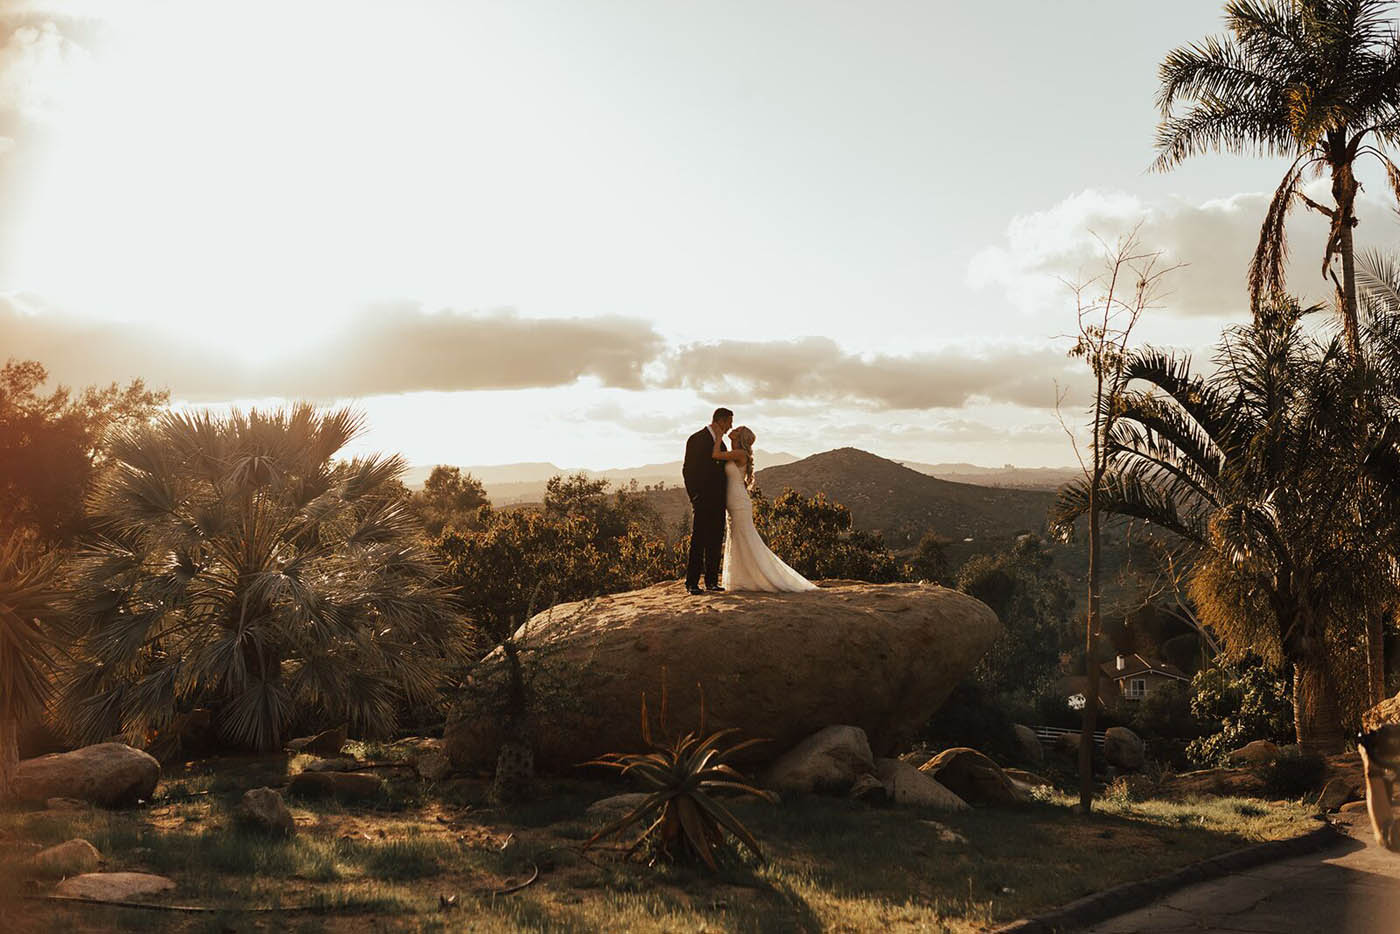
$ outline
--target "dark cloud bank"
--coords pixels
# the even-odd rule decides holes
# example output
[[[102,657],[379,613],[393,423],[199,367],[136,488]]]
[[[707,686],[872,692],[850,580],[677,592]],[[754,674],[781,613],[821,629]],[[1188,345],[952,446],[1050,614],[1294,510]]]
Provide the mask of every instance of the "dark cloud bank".
[[[980,353],[954,349],[909,354],[865,356],[848,353],[828,338],[810,337],[793,341],[723,341],[668,348],[659,333],[646,322],[618,317],[579,319],[527,319],[514,314],[430,313],[408,304],[372,308],[321,342],[281,356],[274,336],[251,332],[231,334],[230,341],[267,342],[266,362],[245,365],[211,349],[193,348],[152,327],[90,322],[56,313],[27,314],[12,303],[0,302],[0,347],[5,357],[39,359],[58,382],[84,384],[144,378],[149,385],[169,388],[175,398],[202,402],[277,396],[320,400],[421,391],[498,390],[566,386],[588,376],[608,387],[635,390],[650,388],[688,389],[711,401],[802,399],[883,409],[957,408],[977,399],[1042,408],[1055,404],[1055,384],[1074,381],[1081,375],[1059,349],[1002,347]]]

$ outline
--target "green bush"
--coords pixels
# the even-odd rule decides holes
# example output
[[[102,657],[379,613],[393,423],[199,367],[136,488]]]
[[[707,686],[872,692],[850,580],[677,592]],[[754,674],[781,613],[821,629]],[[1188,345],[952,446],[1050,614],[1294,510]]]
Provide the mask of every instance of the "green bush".
[[[1316,791],[1321,785],[1327,770],[1326,760],[1320,755],[1282,755],[1270,765],[1265,775],[1266,791],[1275,798],[1298,798]]]
[[[930,748],[940,750],[952,747],[964,746],[976,749],[1000,762],[1021,761],[1023,757],[1013,729],[1013,722],[1004,707],[975,682],[970,680],[960,683],[920,733],[919,740]]]
[[[1186,748],[1191,761],[1201,766],[1222,765],[1229,752],[1257,739],[1265,739],[1280,744],[1291,743],[1294,737],[1290,681],[1284,674],[1271,668],[1256,658],[1250,658],[1241,662],[1236,671],[1218,667],[1199,671],[1191,682],[1191,713],[1202,724],[1219,725],[1216,730],[1191,741]]]

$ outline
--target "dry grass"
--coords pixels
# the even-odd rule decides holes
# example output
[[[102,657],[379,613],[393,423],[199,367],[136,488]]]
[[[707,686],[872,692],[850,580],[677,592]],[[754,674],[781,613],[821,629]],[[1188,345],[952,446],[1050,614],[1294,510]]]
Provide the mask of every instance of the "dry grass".
[[[686,867],[651,868],[613,863],[600,853],[581,858],[577,845],[599,824],[582,813],[589,802],[619,789],[596,783],[561,783],[534,805],[505,809],[487,807],[479,782],[447,782],[428,790],[401,787],[374,809],[291,801],[299,832],[292,840],[272,840],[239,831],[231,818],[239,790],[269,776],[248,770],[239,775],[184,775],[161,790],[218,791],[136,811],[63,813],[0,812],[0,840],[11,857],[74,837],[87,837],[105,856],[104,868],[158,872],[177,880],[179,903],[227,909],[224,913],[194,916],[96,907],[62,907],[31,901],[0,901],[0,928],[19,930],[330,931],[381,930],[430,931],[856,931],[889,930],[969,932],[1250,843],[1296,835],[1316,826],[1304,806],[1230,798],[1180,803],[1110,799],[1087,821],[1071,813],[1069,799],[1054,796],[1022,808],[951,815],[879,808],[836,799],[794,799],[777,807],[740,802],[735,809],[764,844],[770,858],[763,866],[735,858],[717,878]],[[0,892],[12,895],[45,892],[49,885],[4,872]],[[528,877],[539,866],[539,882],[512,896],[490,894]],[[244,913],[241,909],[280,906],[318,909],[277,915]]]

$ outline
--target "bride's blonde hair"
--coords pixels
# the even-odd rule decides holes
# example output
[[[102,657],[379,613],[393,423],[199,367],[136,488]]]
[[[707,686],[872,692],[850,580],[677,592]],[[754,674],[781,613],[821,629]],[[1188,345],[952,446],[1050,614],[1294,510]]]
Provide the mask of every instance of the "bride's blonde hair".
[[[745,476],[745,486],[751,489],[753,485],[754,468],[753,445],[756,439],[754,432],[745,426],[740,426],[733,429],[729,436],[735,447],[745,451],[746,455]]]

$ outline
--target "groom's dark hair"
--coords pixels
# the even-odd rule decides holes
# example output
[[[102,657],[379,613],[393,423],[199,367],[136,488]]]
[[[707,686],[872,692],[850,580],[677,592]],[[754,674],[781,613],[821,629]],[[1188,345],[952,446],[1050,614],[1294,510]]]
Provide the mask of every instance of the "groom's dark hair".
[[[726,408],[722,407],[715,410],[712,417],[712,423],[716,423],[726,418],[733,419],[733,412]]]

